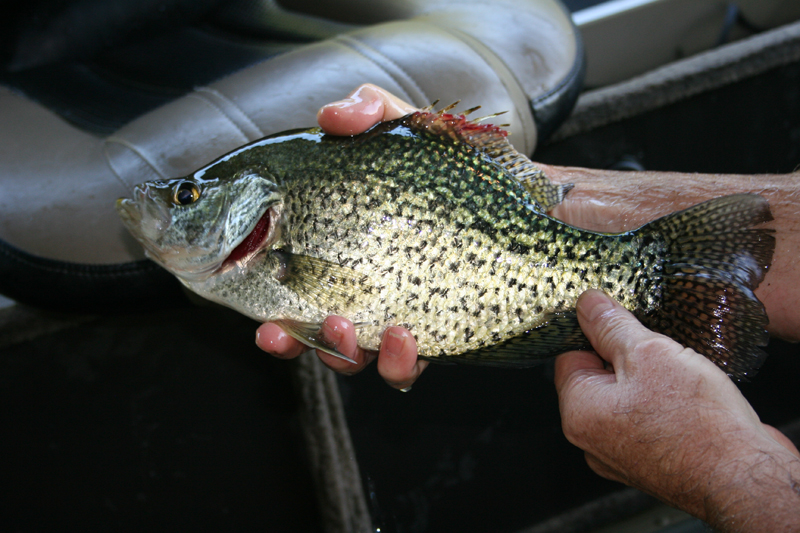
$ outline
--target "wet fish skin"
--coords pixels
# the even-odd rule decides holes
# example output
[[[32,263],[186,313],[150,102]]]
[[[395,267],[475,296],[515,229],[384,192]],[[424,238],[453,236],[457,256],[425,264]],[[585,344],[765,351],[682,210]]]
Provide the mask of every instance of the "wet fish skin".
[[[316,129],[288,131],[241,148],[183,179],[160,181],[137,191],[138,200],[119,203],[122,218],[154,259],[177,275],[189,289],[260,320],[277,320],[292,335],[312,346],[323,346],[316,335],[320,322],[331,313],[345,316],[356,322],[359,346],[375,350],[387,325],[403,325],[415,335],[420,355],[428,359],[506,365],[523,365],[588,344],[578,326],[574,308],[577,297],[589,287],[605,290],[646,323],[707,355],[734,377],[747,377],[763,361],[766,315],[752,292],[769,266],[774,242],[767,232],[749,227],[769,218],[769,208],[761,197],[744,195],[715,200],[631,232],[609,235],[576,229],[546,215],[542,204],[564,192],[548,182],[527,160],[510,150],[502,134],[491,127],[469,127],[442,114],[422,113],[379,125],[363,135],[347,138],[329,136]],[[268,228],[263,249],[234,261],[226,260],[260,220]],[[164,210],[174,214],[160,236],[144,232],[146,213],[157,212],[162,219]],[[200,188],[199,200],[188,205],[174,205],[175,190],[189,182]]]

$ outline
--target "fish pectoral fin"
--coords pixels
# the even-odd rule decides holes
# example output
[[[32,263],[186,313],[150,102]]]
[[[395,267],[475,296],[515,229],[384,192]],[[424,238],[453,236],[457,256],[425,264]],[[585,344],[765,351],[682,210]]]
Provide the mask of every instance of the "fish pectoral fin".
[[[571,350],[589,348],[590,344],[580,328],[577,318],[576,311],[556,312],[548,315],[540,325],[494,345],[481,348],[453,356],[445,356],[440,359],[459,362],[494,366],[513,367],[522,367],[536,365],[545,359]],[[430,358],[434,361],[440,358]]]
[[[333,314],[358,306],[364,297],[374,293],[374,286],[369,275],[352,268],[319,258],[275,249],[272,253],[278,256],[282,266],[279,281],[308,300],[316,303],[318,307],[325,309]]]
[[[327,345],[320,335],[321,323],[315,323],[303,322],[291,319],[279,319],[271,321],[283,329],[289,335],[305,345],[324,352],[353,364],[357,364],[357,362]]]

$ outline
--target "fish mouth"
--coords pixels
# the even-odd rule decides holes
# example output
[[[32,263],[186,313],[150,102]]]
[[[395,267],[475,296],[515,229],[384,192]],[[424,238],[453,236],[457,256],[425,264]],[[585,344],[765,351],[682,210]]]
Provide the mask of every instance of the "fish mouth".
[[[235,266],[242,268],[246,266],[249,262],[274,241],[278,215],[276,207],[272,207],[267,209],[259,219],[254,228],[231,252],[218,269],[218,272],[226,271]]]
[[[115,205],[116,210],[126,228],[133,233],[137,231],[141,220],[141,215],[133,200],[125,198],[118,198]]]

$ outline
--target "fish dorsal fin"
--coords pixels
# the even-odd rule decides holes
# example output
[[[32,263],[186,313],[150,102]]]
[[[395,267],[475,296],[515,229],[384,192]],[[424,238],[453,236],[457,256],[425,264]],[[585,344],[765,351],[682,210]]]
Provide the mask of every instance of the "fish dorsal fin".
[[[437,111],[433,111],[434,104],[407,116],[403,120],[410,128],[424,131],[470,145],[493,159],[520,182],[538,204],[537,210],[546,211],[560,203],[573,184],[562,185],[551,182],[540,168],[526,156],[518,152],[507,139],[508,132],[501,127],[491,124],[481,124],[483,120],[495,117],[503,113],[498,113],[470,120],[465,117],[480,106],[469,109],[463,114],[451,114],[446,112],[456,106],[457,102]]]

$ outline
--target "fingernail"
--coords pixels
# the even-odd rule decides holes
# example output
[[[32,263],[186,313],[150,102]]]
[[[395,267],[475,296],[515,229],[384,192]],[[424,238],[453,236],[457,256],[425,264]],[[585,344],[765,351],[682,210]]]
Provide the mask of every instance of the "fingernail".
[[[399,388],[400,392],[409,392],[412,388],[412,386],[409,386],[401,389],[400,390]]]
[[[579,299],[577,311],[583,315],[585,319],[591,322],[595,321],[600,315],[614,308],[614,304],[606,294],[597,290],[591,290],[584,292]]]
[[[396,333],[391,329],[389,329],[384,336],[382,345],[386,354],[393,357],[399,357],[403,351],[406,341],[406,335]]]
[[[347,108],[352,106],[358,102],[352,98],[347,98],[342,100],[326,104],[321,108],[335,108],[340,109]]]

